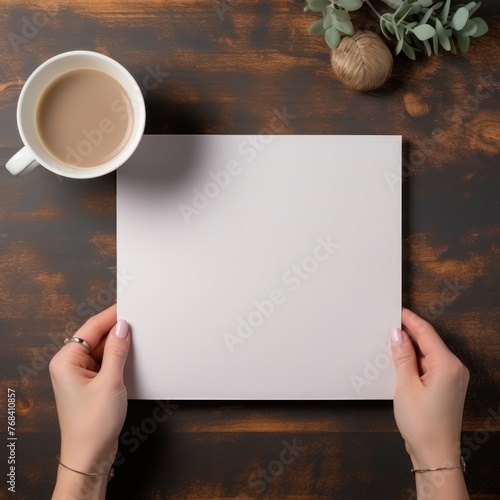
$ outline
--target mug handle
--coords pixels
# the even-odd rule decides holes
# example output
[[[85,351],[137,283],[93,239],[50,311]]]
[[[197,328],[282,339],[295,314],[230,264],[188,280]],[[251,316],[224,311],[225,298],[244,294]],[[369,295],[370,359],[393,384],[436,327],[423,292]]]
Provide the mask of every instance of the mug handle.
[[[26,174],[30,172],[39,165],[30,151],[25,147],[20,150],[7,162],[6,167],[9,172],[13,175],[17,176]]]

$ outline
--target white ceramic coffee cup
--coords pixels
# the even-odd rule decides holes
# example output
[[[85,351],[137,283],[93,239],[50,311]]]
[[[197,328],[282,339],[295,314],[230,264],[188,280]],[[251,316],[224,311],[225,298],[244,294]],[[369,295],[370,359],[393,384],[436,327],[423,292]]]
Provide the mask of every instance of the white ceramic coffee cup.
[[[137,83],[128,71],[120,64],[114,60],[101,54],[89,51],[73,51],[60,54],[46,61],[33,72],[24,85],[20,95],[17,110],[17,122],[20,135],[25,146],[19,151],[7,162],[6,167],[13,175],[27,174],[39,165],[59,175],[72,178],[92,178],[104,175],[115,170],[120,166],[130,157],[137,147],[143,135],[146,115],[143,95]],[[70,166],[61,162],[50,153],[39,138],[36,127],[36,108],[42,94],[53,81],[65,73],[80,69],[92,69],[102,71],[118,81],[126,92],[132,105],[132,129],[128,140],[122,149],[115,157],[99,166],[82,168]]]

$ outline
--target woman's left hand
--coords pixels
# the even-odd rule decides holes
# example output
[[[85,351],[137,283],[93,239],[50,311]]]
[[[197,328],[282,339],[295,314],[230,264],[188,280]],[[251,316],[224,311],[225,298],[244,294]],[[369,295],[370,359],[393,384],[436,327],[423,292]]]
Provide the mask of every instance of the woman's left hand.
[[[117,451],[119,434],[123,426],[127,408],[127,393],[123,381],[123,371],[130,345],[129,327],[125,320],[116,321],[116,304],[88,320],[74,336],[85,340],[89,345],[90,351],[83,345],[71,341],[55,355],[50,364],[50,373],[54,390],[61,435],[61,447],[60,462],[70,468],[87,473],[100,473],[110,469]]]

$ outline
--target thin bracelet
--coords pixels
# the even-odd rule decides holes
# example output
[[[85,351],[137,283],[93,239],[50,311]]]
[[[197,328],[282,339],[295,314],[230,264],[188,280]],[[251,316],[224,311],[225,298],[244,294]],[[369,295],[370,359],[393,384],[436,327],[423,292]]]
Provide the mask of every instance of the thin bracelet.
[[[416,469],[411,468],[411,472],[415,475],[415,473],[421,473],[438,471],[443,470],[448,470],[452,469],[461,468],[464,473],[466,469],[466,465],[464,460],[462,456],[460,458],[460,464],[455,466],[445,467],[436,468]]]
[[[87,476],[91,477],[106,476],[108,477],[108,483],[114,476],[114,469],[115,468],[111,467],[110,472],[106,474],[88,473],[78,471],[67,466],[63,464],[60,460],[60,454],[58,454],[56,458],[56,459],[60,465],[69,470],[76,473]]]

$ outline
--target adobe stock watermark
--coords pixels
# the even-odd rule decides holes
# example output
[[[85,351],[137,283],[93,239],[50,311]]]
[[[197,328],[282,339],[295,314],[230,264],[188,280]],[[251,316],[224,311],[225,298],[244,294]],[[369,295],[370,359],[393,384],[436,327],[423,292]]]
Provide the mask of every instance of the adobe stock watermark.
[[[95,295],[95,299],[89,298],[85,301],[79,304],[76,309],[78,316],[83,317],[89,317],[89,318],[102,311],[114,303],[117,293],[119,293],[129,286],[131,282],[135,279],[135,275],[130,274],[124,267],[117,272],[112,272],[113,278],[109,279],[107,286],[103,288]]]
[[[190,203],[180,203],[178,206],[179,211],[186,224],[190,224],[193,217],[198,216],[209,206],[211,202],[221,194],[231,184],[232,180],[240,175],[244,171],[245,167],[252,163],[258,156],[263,151],[273,142],[276,134],[285,132],[290,123],[297,115],[288,112],[287,106],[284,106],[282,110],[273,109],[273,115],[266,126],[259,130],[258,134],[248,136],[239,143],[237,147],[237,154],[246,161],[243,165],[240,159],[230,160],[223,169],[208,174],[209,179],[203,187],[192,189],[193,197]]]
[[[70,165],[80,166],[86,158],[92,155],[96,148],[100,147],[106,139],[106,137],[112,134],[121,126],[124,134],[127,128],[125,122],[133,119],[133,109],[140,103],[131,96],[130,100],[122,96],[113,100],[110,104],[109,109],[109,116],[102,118],[96,123],[94,128],[87,129],[85,128],[81,130],[81,138],[77,143],[72,145],[68,144],[65,149],[66,153],[65,162]]]
[[[469,288],[468,286],[460,283],[456,277],[453,282],[446,278],[443,282],[445,286],[442,289],[438,299],[437,299],[424,309],[418,311],[419,315],[429,321],[433,321],[439,317],[444,312],[445,308],[456,300],[461,294],[465,290]]]
[[[473,431],[471,436],[467,435],[455,444],[454,451],[456,455],[461,455],[466,463],[470,459],[472,455],[480,449],[490,438],[491,433],[497,433],[500,429],[500,404],[499,402],[497,411],[490,407],[487,411],[488,415],[483,422],[481,427]],[[445,484],[446,478],[458,471],[455,469],[444,469],[446,470],[436,471],[427,476],[427,481],[420,486],[419,491],[423,496],[422,498],[434,498],[435,493]],[[416,490],[408,487],[407,491],[409,495],[407,500],[417,500],[417,495]],[[459,465],[456,463],[445,462],[434,467],[449,467]]]
[[[297,264],[292,265],[281,274],[281,282],[286,288],[281,286],[273,289],[266,297],[253,301],[250,312],[243,316],[241,315],[236,318],[236,324],[232,332],[226,331],[221,335],[230,353],[234,353],[236,346],[241,345],[253,335],[255,331],[262,327],[269,318],[275,314],[279,307],[287,301],[287,293],[299,290],[310,277],[317,272],[321,265],[329,259],[336,249],[340,247],[339,243],[333,241],[329,234],[328,236],[315,239],[317,244],[311,253]]]
[[[240,5],[243,0],[217,0],[214,5],[214,8],[220,21],[224,21],[225,15],[227,12],[232,13],[236,7]]]
[[[73,483],[72,490],[72,494],[64,493],[58,497],[61,500],[91,500],[100,497],[100,493],[103,481],[108,481],[114,476],[114,472],[112,468],[113,462],[113,454],[108,454],[107,458],[97,461],[92,461],[87,470],[93,475],[88,474],[80,477],[75,474],[71,475]],[[67,467],[65,463],[63,467]],[[59,462],[59,457],[57,459]]]
[[[110,104],[109,111],[109,116],[101,119],[97,122],[93,128],[81,130],[81,139],[75,144],[66,146],[66,162],[72,165],[80,166],[84,159],[91,155],[94,150],[102,144],[106,137],[115,132],[117,123],[116,120],[123,121],[132,117],[131,111],[142,105],[142,100],[147,96],[149,92],[154,90],[171,75],[170,73],[163,70],[160,64],[156,64],[154,67],[149,65],[144,68],[144,74],[139,78],[138,85],[138,89],[130,94],[130,104],[123,98],[114,99]],[[59,182],[63,182],[66,177],[56,174]]]
[[[411,175],[411,167],[417,167],[422,165],[425,161],[437,148],[442,147],[446,138],[443,134],[446,130],[442,127],[447,127],[452,130],[457,130],[462,129],[466,121],[470,120],[481,104],[490,98],[500,87],[500,82],[494,81],[492,73],[487,76],[481,76],[474,88],[473,92],[469,92],[459,103],[449,108],[442,114],[443,124],[433,129],[429,138],[420,141],[416,144],[416,148],[410,152],[409,159],[409,165],[404,165],[402,174],[388,170],[384,173],[384,177],[391,191],[395,190],[397,185],[403,181],[403,179]]]
[[[350,382],[356,393],[360,395],[364,387],[368,387],[388,368],[392,365],[391,349],[388,341],[380,344],[381,351],[372,359],[364,358],[363,363],[362,374],[351,374],[349,377]],[[419,315],[429,321],[437,319],[444,311],[447,306],[456,300],[464,290],[469,287],[460,284],[456,278],[452,281],[447,278],[443,280],[444,285],[438,299],[431,303],[426,309],[418,311]]]
[[[32,357],[29,366],[20,363],[17,367],[18,374],[23,379],[27,379],[33,376],[37,376],[40,372],[46,369],[54,356],[64,345],[65,338],[73,336],[74,334],[82,325],[73,321],[68,323],[63,331],[48,334],[49,341],[36,353]],[[135,277],[127,272],[125,269],[120,269],[116,274],[114,278],[110,278],[106,286],[97,293],[94,299],[89,298],[77,306],[76,312],[79,317],[91,317],[113,304],[117,293],[125,289]]]
[[[364,387],[369,387],[373,382],[379,378],[380,374],[392,365],[391,349],[388,341],[380,343],[381,352],[380,352],[372,359],[365,358],[363,361],[363,366],[362,375],[352,374],[349,376],[349,380],[357,395],[360,395]]]
[[[160,84],[164,82],[170,75],[170,72],[166,72],[161,69],[160,64],[156,64],[154,68],[151,66],[145,66],[145,73],[142,78],[139,84],[141,90],[144,97],[150,92],[158,88]]]
[[[260,470],[250,475],[248,479],[248,486],[258,495],[262,494],[275,480],[285,472],[286,467],[294,463],[297,458],[307,450],[307,446],[300,446],[295,437],[290,444],[286,439],[281,442],[283,446],[277,458],[269,462],[266,467],[261,468]],[[252,498],[245,493],[241,493],[235,497],[239,500],[243,500]]]
[[[155,433],[160,425],[166,422],[173,412],[179,408],[179,404],[175,404],[168,401],[159,400],[155,401],[156,405],[150,416],[144,418],[139,425],[131,425],[128,429],[123,430],[119,438],[121,449],[117,454],[115,461],[115,466],[118,467],[126,462],[126,454],[131,454],[138,450],[143,442],[145,442],[151,435]]]
[[[22,23],[19,32],[9,32],[7,36],[13,50],[17,53],[20,49],[20,47],[27,44],[44,28],[49,24],[50,20],[59,14],[59,6],[54,9],[49,9],[37,11],[32,16],[23,16],[21,19]]]
[[[158,429],[161,425],[165,423],[180,406],[165,400],[156,400],[155,406],[150,415],[142,419],[139,425],[132,425],[126,429],[122,430],[119,438],[120,448],[116,456],[110,456],[108,460],[103,460],[99,462],[95,462],[91,468],[94,473],[104,475],[108,475],[112,467],[116,470],[126,462],[126,456],[132,454],[138,450],[144,442],[148,440]],[[85,483],[78,482],[78,499],[81,500],[95,498],[96,490],[101,488],[102,478],[97,476],[87,476]],[[73,497],[67,496],[68,500],[73,500]]]
[[[85,128],[81,130],[81,139],[75,144],[68,144],[65,149],[66,153],[65,160],[67,164],[79,166],[87,158],[98,148],[113,134],[118,130],[123,129],[123,133],[126,133],[127,127],[125,122],[133,119],[134,111],[143,104],[143,99],[149,91],[156,89],[171,73],[163,71],[158,63],[155,68],[148,66],[145,68],[146,74],[142,77],[142,81],[135,90],[127,94],[127,97],[123,96],[115,98],[109,105],[108,116],[103,117],[96,122],[94,127],[89,129]]]

